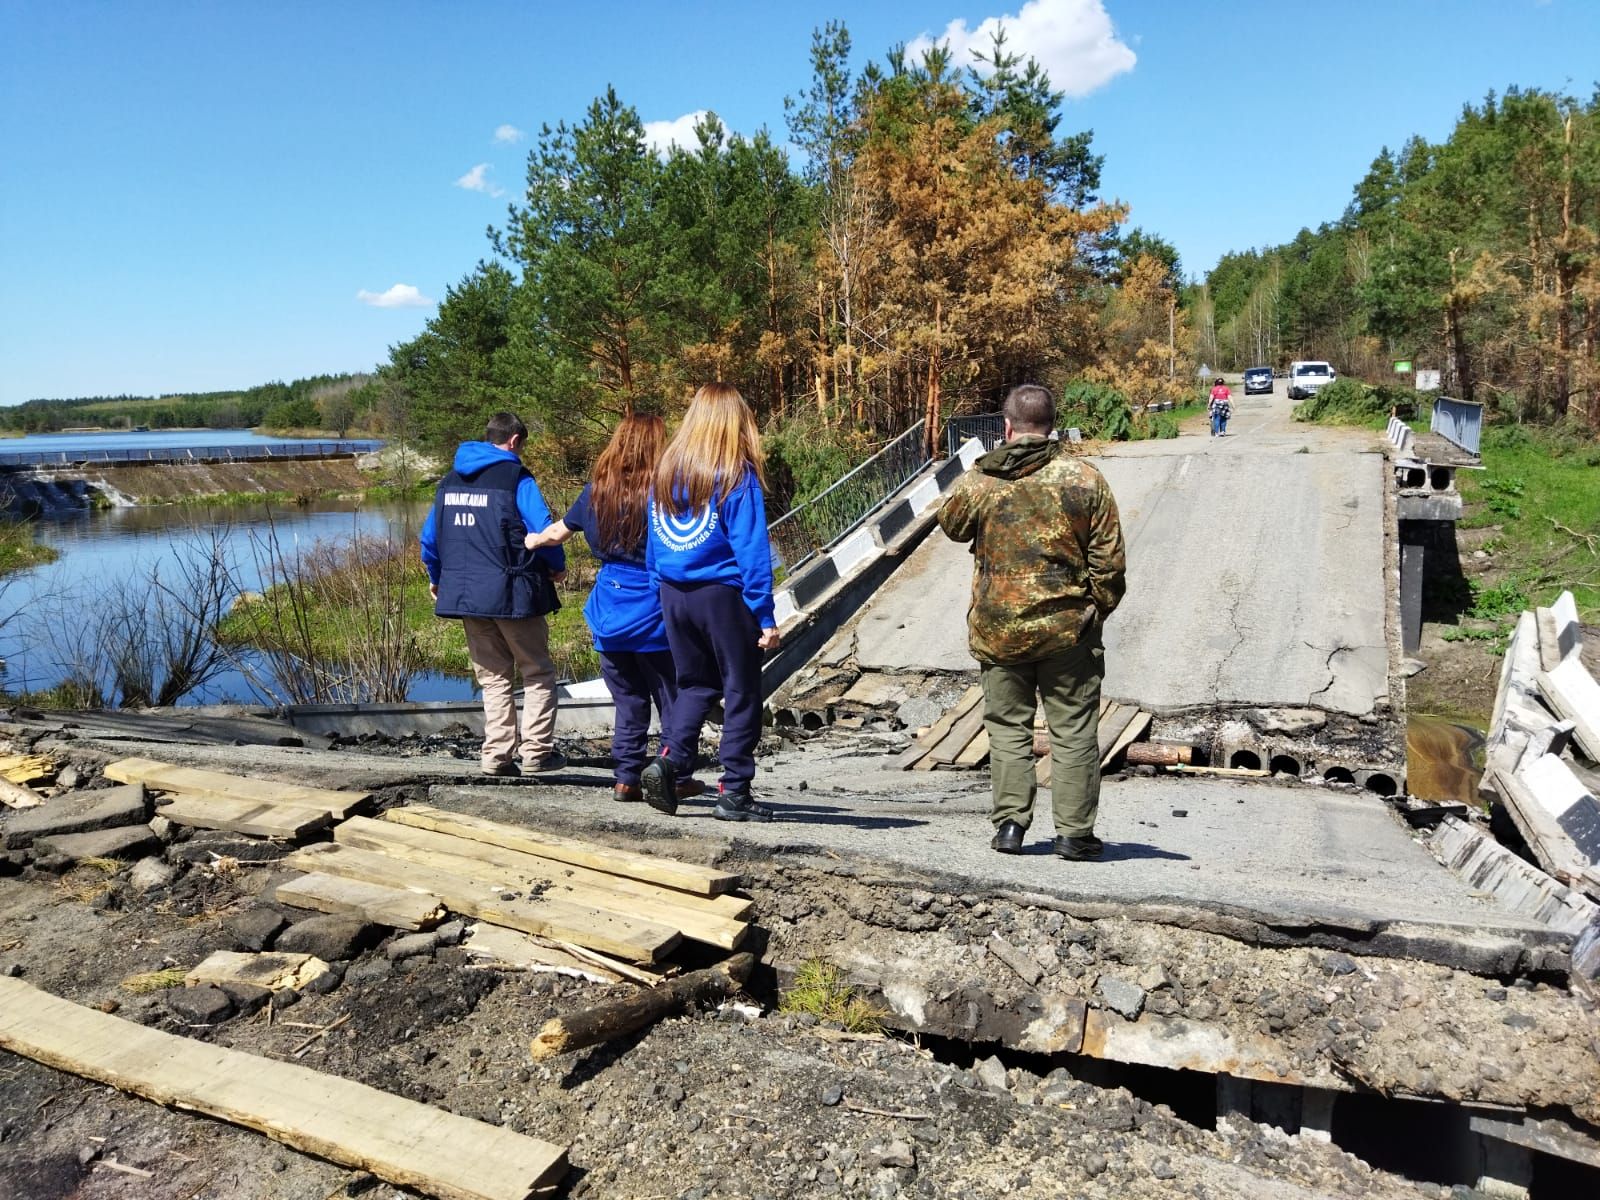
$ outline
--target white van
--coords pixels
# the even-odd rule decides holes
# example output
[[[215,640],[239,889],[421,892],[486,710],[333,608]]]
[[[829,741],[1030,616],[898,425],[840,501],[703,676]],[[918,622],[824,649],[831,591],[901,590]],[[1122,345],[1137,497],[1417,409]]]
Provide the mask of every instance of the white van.
[[[1335,380],[1336,374],[1330,364],[1324,361],[1297,361],[1290,364],[1287,388],[1288,397],[1293,400],[1299,400],[1313,395],[1323,387]]]

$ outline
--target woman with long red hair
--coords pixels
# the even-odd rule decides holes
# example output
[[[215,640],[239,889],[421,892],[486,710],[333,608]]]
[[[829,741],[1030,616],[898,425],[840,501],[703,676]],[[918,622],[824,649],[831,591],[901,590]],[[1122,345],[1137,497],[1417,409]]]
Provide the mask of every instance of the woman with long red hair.
[[[527,535],[527,549],[558,545],[581,531],[601,565],[584,611],[616,711],[612,745],[615,778],[614,797],[621,802],[641,800],[640,775],[646,763],[651,709],[653,704],[664,731],[678,691],[658,591],[645,568],[646,525],[650,491],[665,439],[664,422],[654,414],[624,417],[595,464],[593,476],[563,518],[541,532]],[[704,788],[698,781],[685,777],[676,787],[676,798],[699,794]]]

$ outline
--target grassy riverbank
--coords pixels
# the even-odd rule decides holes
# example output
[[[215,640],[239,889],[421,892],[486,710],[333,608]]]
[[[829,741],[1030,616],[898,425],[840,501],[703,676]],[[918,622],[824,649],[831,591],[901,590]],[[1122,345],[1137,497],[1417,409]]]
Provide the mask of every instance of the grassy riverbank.
[[[33,523],[7,519],[0,519],[0,576],[14,572],[24,570],[54,561],[60,555],[54,548],[36,539]]]
[[[461,621],[436,618],[426,576],[413,545],[367,541],[333,550],[318,548],[300,563],[293,582],[281,582],[262,595],[243,597],[223,622],[218,635],[227,643],[314,659],[336,673],[373,676],[422,670],[465,676],[471,673]],[[593,574],[593,566],[581,551],[569,551],[571,570],[561,589],[563,607],[550,618],[550,645],[559,676],[565,679],[589,679],[598,673],[598,661],[580,610]]]

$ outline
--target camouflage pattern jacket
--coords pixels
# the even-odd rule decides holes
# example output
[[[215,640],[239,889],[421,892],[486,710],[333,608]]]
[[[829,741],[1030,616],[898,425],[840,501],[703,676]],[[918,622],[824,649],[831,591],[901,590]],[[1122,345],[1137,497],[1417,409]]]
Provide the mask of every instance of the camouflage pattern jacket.
[[[937,516],[942,529],[956,542],[972,542],[976,563],[968,622],[971,653],[982,664],[1011,664],[1035,661],[1064,651],[1097,632],[1097,626],[1118,604],[1126,589],[1124,542],[1115,501],[1103,477],[1093,466],[1064,452],[1060,444],[1037,435],[1024,435],[984,455],[955,485]]]

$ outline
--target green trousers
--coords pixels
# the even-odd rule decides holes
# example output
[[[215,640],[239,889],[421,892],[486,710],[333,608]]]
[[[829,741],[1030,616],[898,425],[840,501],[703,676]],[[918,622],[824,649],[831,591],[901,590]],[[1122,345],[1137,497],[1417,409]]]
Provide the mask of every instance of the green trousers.
[[[1036,791],[1033,729],[1036,706],[1041,703],[1050,734],[1052,757],[1051,793],[1056,835],[1083,836],[1092,833],[1098,809],[1100,785],[1098,722],[1104,653],[1097,629],[1088,640],[1056,656],[1028,663],[982,667],[986,728],[989,736],[993,794],[992,823],[1015,821],[1026,829],[1031,821]]]

